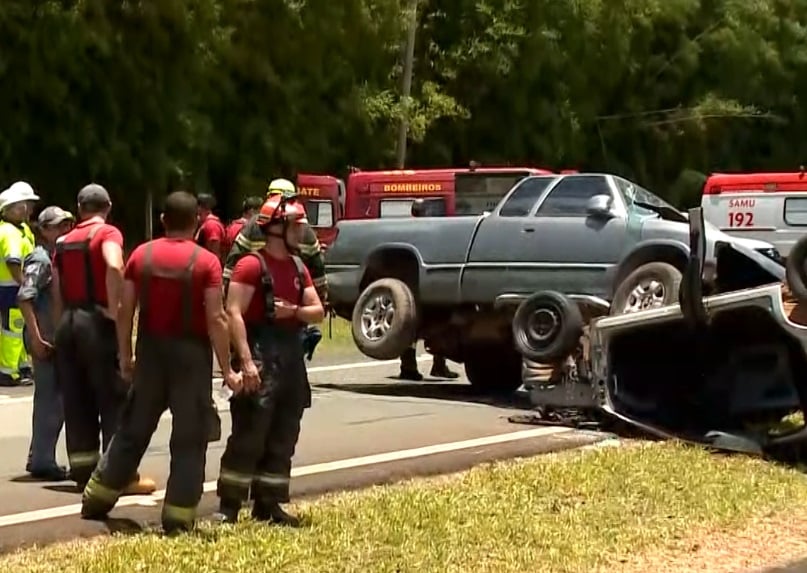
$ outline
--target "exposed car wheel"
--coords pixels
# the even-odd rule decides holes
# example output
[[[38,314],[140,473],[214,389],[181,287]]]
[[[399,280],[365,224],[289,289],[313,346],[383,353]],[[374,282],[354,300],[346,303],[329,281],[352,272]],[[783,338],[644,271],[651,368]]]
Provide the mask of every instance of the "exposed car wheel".
[[[487,394],[510,394],[516,390],[522,385],[521,374],[521,359],[515,352],[503,349],[497,353],[496,349],[481,349],[464,360],[465,373],[474,390]]]
[[[787,257],[786,270],[786,279],[790,290],[799,302],[807,303],[807,235],[797,241]]]
[[[362,353],[369,357],[380,360],[396,359],[415,342],[417,333],[417,312],[416,303],[411,289],[401,280],[390,278],[384,278],[370,284],[361,294],[354,307],[352,315],[352,334],[355,344]]]
[[[578,346],[583,328],[583,320],[578,306],[562,294],[552,291],[542,291],[532,295],[521,303],[517,309],[512,322],[512,331],[516,350],[523,356],[532,361],[542,363],[551,363],[566,357]]]
[[[610,315],[624,314],[652,308],[656,308],[678,302],[679,292],[682,279],[682,274],[677,268],[670,264],[662,262],[652,262],[639,267],[629,274],[621,283],[616,290],[611,306]]]

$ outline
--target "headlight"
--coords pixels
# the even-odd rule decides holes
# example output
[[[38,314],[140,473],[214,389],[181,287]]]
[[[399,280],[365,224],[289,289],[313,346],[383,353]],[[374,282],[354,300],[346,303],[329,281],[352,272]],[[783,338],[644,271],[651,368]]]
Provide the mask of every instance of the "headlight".
[[[772,260],[780,264],[785,264],[778,250],[774,247],[768,247],[766,248],[762,248],[756,249],[759,253]]]

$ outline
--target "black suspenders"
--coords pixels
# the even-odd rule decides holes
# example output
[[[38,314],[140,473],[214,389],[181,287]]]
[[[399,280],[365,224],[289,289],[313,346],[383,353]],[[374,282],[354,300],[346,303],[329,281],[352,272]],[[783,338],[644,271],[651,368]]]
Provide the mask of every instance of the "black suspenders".
[[[261,280],[266,310],[265,315],[270,322],[274,320],[274,302],[273,282],[270,270],[263,255],[259,252],[251,252],[247,254],[257,257],[261,266]],[[297,304],[301,305],[303,300],[305,269],[304,264],[298,256],[292,255],[298,277],[299,287],[298,299]]]
[[[85,290],[86,296],[84,301],[75,303],[69,303],[65,301],[66,307],[85,306],[89,307],[100,303],[94,299],[95,295],[95,281],[92,266],[92,260],[90,246],[92,240],[104,224],[98,222],[89,232],[86,238],[82,241],[73,242],[69,243],[61,242],[56,243],[54,260],[60,277],[60,291],[63,301],[65,296],[64,283],[64,267],[62,259],[63,253],[70,251],[78,251],[83,253],[85,277]]]
[[[153,243],[151,242],[145,245],[144,261],[140,283],[139,304],[141,318],[138,322],[138,333],[142,332],[148,314],[151,295],[151,282],[154,277],[164,278],[181,282],[184,290],[181,305],[183,332],[186,336],[193,336],[192,326],[193,313],[192,315],[193,273],[196,260],[202,247],[195,245],[188,263],[184,268],[178,269],[156,266],[152,263]]]

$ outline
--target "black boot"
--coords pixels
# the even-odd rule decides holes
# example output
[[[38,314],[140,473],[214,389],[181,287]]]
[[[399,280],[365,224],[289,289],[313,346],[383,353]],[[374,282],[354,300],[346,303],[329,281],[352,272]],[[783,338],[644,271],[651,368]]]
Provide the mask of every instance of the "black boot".
[[[214,522],[224,524],[234,524],[238,522],[238,517],[241,507],[241,503],[228,500],[221,500],[218,512],[214,513],[210,520]]]
[[[403,380],[420,381],[424,380],[422,374],[418,371],[418,367],[416,359],[416,350],[413,348],[408,348],[401,356],[401,367],[399,379]]]
[[[253,507],[252,514],[253,518],[259,521],[265,521],[280,525],[292,527],[300,527],[300,519],[288,513],[276,502],[256,501]]]
[[[433,363],[430,376],[438,378],[451,379],[458,379],[459,374],[450,370],[447,365],[446,360],[443,356],[435,355],[433,358]]]

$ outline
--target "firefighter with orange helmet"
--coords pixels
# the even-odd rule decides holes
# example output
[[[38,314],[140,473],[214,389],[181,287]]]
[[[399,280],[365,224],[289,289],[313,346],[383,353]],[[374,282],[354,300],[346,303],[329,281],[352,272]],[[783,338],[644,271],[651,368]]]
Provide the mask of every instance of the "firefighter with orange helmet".
[[[228,290],[226,305],[230,321],[231,335],[241,366],[243,388],[231,397],[232,432],[222,458],[217,490],[220,501],[219,520],[234,522],[243,503],[251,496],[254,501],[253,515],[256,519],[286,525],[298,525],[297,518],[286,513],[280,504],[288,502],[291,461],[298,440],[302,415],[312,402],[300,337],[305,326],[323,321],[325,312],[308,269],[295,253],[308,223],[303,205],[275,195],[267,199],[257,216],[257,222],[266,237],[266,243],[260,250],[242,256],[233,269]]]

